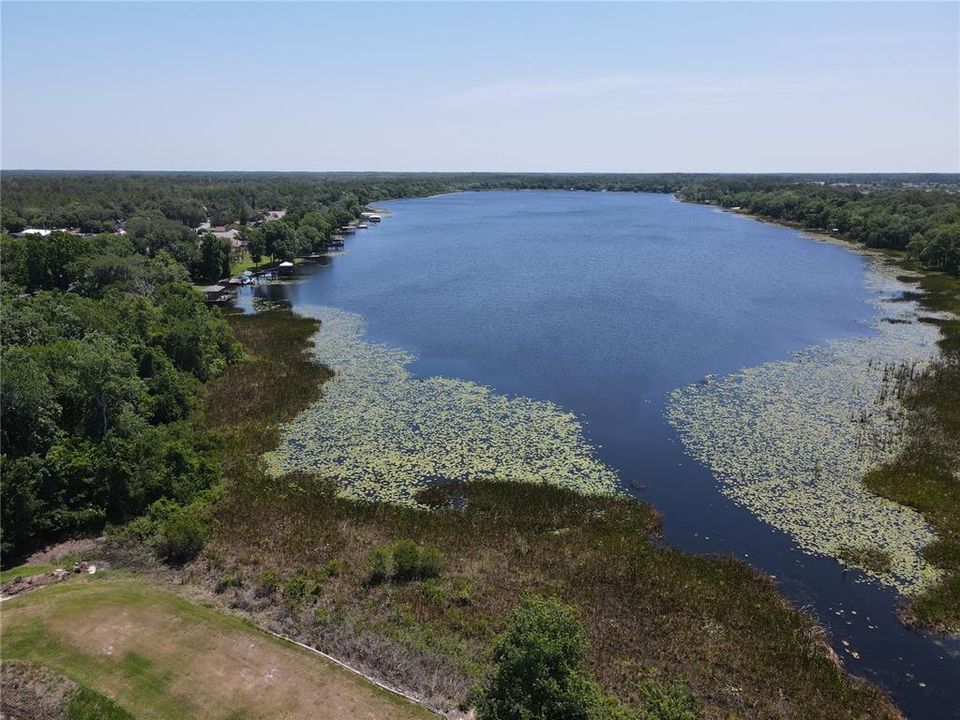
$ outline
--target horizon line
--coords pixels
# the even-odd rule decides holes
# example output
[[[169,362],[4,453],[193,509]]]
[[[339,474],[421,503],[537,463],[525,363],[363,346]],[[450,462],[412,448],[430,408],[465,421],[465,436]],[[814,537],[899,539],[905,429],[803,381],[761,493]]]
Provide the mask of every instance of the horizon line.
[[[464,175],[765,175],[960,175],[960,169],[948,170],[660,170],[639,170],[635,171],[615,170],[399,170],[368,169],[358,170],[327,169],[323,170],[307,169],[215,169],[159,168],[155,169],[123,168],[100,169],[90,168],[0,168],[0,173],[152,173],[164,174],[183,173],[261,174],[265,173],[280,174],[429,174]]]

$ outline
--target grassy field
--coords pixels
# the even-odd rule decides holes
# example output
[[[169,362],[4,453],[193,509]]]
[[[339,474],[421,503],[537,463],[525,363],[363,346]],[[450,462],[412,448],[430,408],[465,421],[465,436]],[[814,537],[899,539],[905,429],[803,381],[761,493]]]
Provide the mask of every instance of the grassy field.
[[[898,713],[879,690],[850,676],[836,660],[811,618],[787,606],[772,581],[732,558],[697,558],[663,547],[656,537],[660,519],[649,506],[627,498],[589,497],[544,486],[485,483],[435,489],[424,497],[434,511],[345,501],[322,479],[303,474],[272,478],[265,475],[257,455],[277,443],[277,425],[314,400],[328,371],[311,363],[302,351],[317,323],[279,311],[230,319],[251,356],[209,387],[207,426],[222,439],[226,478],[210,541],[202,558],[184,570],[189,578],[217,589],[223,603],[447,706],[462,700],[489,669],[489,650],[510,609],[528,592],[558,596],[578,609],[591,640],[589,667],[604,689],[642,710],[651,686],[682,686],[703,718],[898,718]],[[437,578],[376,582],[371,558],[401,539],[439,548],[443,556]]]
[[[924,550],[927,558],[944,571],[944,580],[906,604],[903,613],[907,621],[914,625],[943,632],[960,633],[960,319],[936,321],[944,335],[940,344],[944,358],[920,376],[906,383],[903,401],[908,413],[906,430],[908,439],[906,446],[894,460],[872,472],[865,479],[867,486],[880,495],[915,508],[923,513],[938,534],[938,540]],[[930,310],[951,312],[960,318],[960,280],[943,275],[927,274],[921,284],[926,294],[922,301]]]
[[[3,660],[31,661],[62,674],[88,689],[87,695],[76,699],[80,709],[86,704],[96,709],[98,692],[137,718],[325,718],[340,720],[344,718],[409,719],[433,716],[311,653],[257,630],[249,624],[129,577],[79,577],[20,596],[3,604]]]
[[[235,277],[246,270],[253,270],[264,264],[263,258],[259,264],[254,263],[248,251],[243,251],[240,259],[231,263],[231,277]]]

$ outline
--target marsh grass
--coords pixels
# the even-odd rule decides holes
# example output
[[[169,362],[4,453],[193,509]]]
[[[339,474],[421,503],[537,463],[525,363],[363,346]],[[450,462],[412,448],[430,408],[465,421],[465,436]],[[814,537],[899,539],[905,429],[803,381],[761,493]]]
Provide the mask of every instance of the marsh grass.
[[[873,547],[852,547],[848,546],[840,549],[837,557],[844,563],[870,571],[878,573],[888,572],[892,561],[890,554],[879,548]]]
[[[920,301],[927,310],[952,313],[954,318],[933,318],[943,334],[940,344],[942,358],[920,374],[907,378],[902,393],[902,402],[907,411],[904,430],[906,445],[895,458],[867,475],[865,481],[868,488],[880,495],[919,510],[936,531],[938,539],[924,549],[925,557],[944,572],[942,580],[907,603],[904,608],[904,617],[910,624],[943,632],[960,633],[960,318],[960,280],[939,274],[928,274],[919,281],[924,291]]]
[[[208,425],[223,438],[229,476],[217,509],[214,534],[204,557],[191,568],[194,576],[214,585],[223,577],[270,578],[270,582],[221,583],[221,601],[447,708],[461,702],[489,670],[490,651],[510,612],[527,592],[559,597],[577,608],[591,641],[587,667],[603,688],[638,708],[646,706],[650,678],[690,695],[702,717],[839,718],[899,718],[881,691],[848,675],[833,656],[817,623],[785,603],[771,580],[731,557],[697,558],[666,547],[658,540],[659,516],[648,505],[623,497],[582,494],[546,485],[485,481],[429,488],[418,499],[431,509],[350,500],[340,496],[338,485],[307,473],[267,475],[258,454],[277,440],[276,425],[315,399],[327,371],[306,361],[303,350],[316,326],[282,311],[230,319],[252,357],[211,385]],[[404,582],[369,583],[371,555],[402,540],[440,549],[444,559],[441,576]],[[311,595],[284,599],[285,582],[306,571],[321,572],[335,562],[337,568]]]

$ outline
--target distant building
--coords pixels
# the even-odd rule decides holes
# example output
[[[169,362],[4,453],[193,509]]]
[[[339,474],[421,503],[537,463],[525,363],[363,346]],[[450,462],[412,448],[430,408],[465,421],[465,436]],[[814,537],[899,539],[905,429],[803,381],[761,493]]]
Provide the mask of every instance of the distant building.
[[[231,301],[235,296],[226,285],[218,284],[197,288],[204,296],[205,301],[209,304],[217,304]]]
[[[18,236],[45,236],[50,235],[53,231],[49,229],[37,228],[27,228],[22,231],[18,233],[14,233]]]
[[[212,233],[217,237],[228,241],[231,248],[239,248],[245,246],[245,242],[242,241],[239,236],[239,232],[237,229],[223,230],[218,229]]]

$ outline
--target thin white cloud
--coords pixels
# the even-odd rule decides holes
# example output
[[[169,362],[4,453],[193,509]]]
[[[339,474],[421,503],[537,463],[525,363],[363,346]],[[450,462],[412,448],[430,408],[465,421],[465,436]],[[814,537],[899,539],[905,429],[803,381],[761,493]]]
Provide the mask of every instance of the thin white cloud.
[[[632,74],[561,78],[541,78],[499,82],[468,88],[438,98],[439,103],[446,106],[468,106],[568,98],[586,98],[619,94],[624,96],[710,98],[716,99],[803,93],[854,87],[863,90],[866,86],[862,78],[848,81],[836,75],[820,76],[758,76],[714,75],[705,74],[658,74],[642,75]],[[870,84],[876,86],[892,84],[895,79],[888,77]]]

